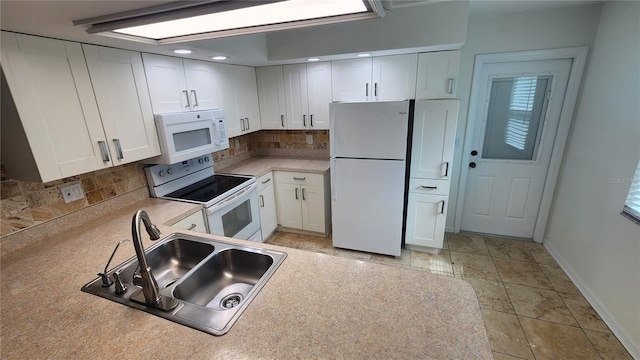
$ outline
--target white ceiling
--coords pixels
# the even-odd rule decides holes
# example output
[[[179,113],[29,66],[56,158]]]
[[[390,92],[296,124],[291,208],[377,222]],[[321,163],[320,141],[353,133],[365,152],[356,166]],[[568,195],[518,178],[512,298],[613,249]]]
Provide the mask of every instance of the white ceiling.
[[[47,0],[42,1],[26,0],[0,0],[0,29],[100,45],[163,54],[171,54],[170,51],[179,45],[157,46],[96,35],[87,34],[82,27],[74,26],[72,21],[157,5],[176,0],[164,1],[150,1],[136,0],[132,1],[112,0],[79,0],[69,1]],[[210,56],[218,54],[229,55],[231,63],[256,66],[268,64],[266,34],[257,34],[183,43],[178,46],[194,49],[194,53],[185,57],[197,59],[206,59]],[[537,1],[515,0],[504,1],[480,0],[471,0],[471,14],[505,14],[539,10],[557,7],[580,5],[595,1],[589,0],[559,1]],[[408,6],[426,6],[439,0],[392,0],[389,7],[391,12],[395,8],[404,8]]]

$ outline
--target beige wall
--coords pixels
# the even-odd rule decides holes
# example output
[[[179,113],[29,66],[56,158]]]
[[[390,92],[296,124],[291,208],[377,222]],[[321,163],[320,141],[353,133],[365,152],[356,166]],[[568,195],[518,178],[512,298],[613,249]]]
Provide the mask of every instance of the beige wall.
[[[620,215],[640,156],[640,2],[611,1],[604,5],[595,41],[592,50],[562,167],[545,240],[545,244],[573,279],[620,340],[635,357],[640,359],[640,226]]]

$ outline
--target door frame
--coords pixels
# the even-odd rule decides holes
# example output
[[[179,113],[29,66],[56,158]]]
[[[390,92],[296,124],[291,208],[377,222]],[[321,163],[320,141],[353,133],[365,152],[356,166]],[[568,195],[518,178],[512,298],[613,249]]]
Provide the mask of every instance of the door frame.
[[[484,84],[484,79],[480,79],[481,70],[485,65],[504,62],[567,59],[573,59],[567,86],[547,175],[533,235],[533,240],[538,243],[542,243],[544,236],[566,145],[585,66],[588,53],[588,46],[583,47],[576,47],[490,54],[480,54],[475,56],[475,61],[467,120],[467,129],[464,140],[461,171],[459,179],[458,195],[456,203],[456,211],[454,221],[454,232],[459,233],[461,228],[462,216],[468,177],[468,167],[463,165],[469,163],[473,134],[477,129],[475,125],[481,122],[477,114],[481,111],[484,100],[476,98]]]

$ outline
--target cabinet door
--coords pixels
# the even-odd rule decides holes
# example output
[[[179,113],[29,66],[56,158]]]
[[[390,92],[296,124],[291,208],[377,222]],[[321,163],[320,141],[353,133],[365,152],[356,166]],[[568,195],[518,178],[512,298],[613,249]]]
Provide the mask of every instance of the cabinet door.
[[[371,99],[372,89],[371,79],[372,69],[372,60],[369,58],[364,58],[360,59],[354,59],[333,61],[331,74],[332,84],[332,91],[333,101],[349,102],[350,101],[367,101]]]
[[[2,32],[2,68],[11,94],[3,92],[3,96],[12,96],[19,116],[15,125],[23,129],[38,170],[40,180],[44,182],[80,174],[111,166],[111,161],[104,161],[98,141],[106,141],[99,113],[81,45],[77,43]],[[2,132],[9,130],[12,120],[2,118]]]
[[[309,118],[309,125],[311,129],[329,129],[330,119],[329,105],[332,101],[331,76],[331,63],[327,62],[307,63],[308,98]]]
[[[277,227],[276,207],[274,189],[273,184],[270,184],[258,192],[259,204],[262,238],[266,240],[273,232]]]
[[[278,182],[275,189],[277,216],[277,220],[278,224],[288,228],[301,229],[303,228],[301,208],[301,190],[299,185]]]
[[[83,44],[83,48],[107,140],[114,164],[124,164],[160,155],[160,150],[143,66],[141,54],[137,52]]]
[[[288,121],[288,129],[304,129],[309,127],[307,79],[307,71],[306,64],[296,64],[294,65],[287,65],[283,66],[286,109],[286,117]]]
[[[415,98],[416,77],[417,65],[417,54],[402,55],[378,57],[373,58],[373,74],[372,78],[373,84],[373,95],[372,100],[380,101],[393,100],[403,100]]]
[[[256,69],[260,114],[262,129],[273,129],[277,130],[286,128],[285,116],[286,108],[285,101],[284,78],[282,66],[270,66],[268,67],[261,67]]]
[[[154,114],[186,111],[190,110],[188,102],[188,92],[184,70],[183,62],[181,58],[180,58],[143,53],[144,66],[147,78],[148,88],[150,95]]]
[[[460,51],[442,51],[444,52],[423,53],[419,54],[416,91],[416,99],[431,99],[456,98],[456,90],[458,78]]]
[[[245,133],[261,130],[261,124],[256,78],[255,67],[236,66],[237,79],[239,86],[237,94],[238,107],[241,117],[245,118]]]
[[[212,63],[202,61],[188,60],[183,60],[189,100],[189,104],[192,110],[207,110],[219,108],[218,100],[218,87],[216,83],[215,70]]]
[[[225,114],[225,120],[228,137],[240,136],[244,127],[244,120],[238,112],[237,105],[237,94],[239,91],[236,82],[236,76],[233,65],[218,64],[214,64],[216,79],[216,83],[218,86],[219,102],[220,108],[224,110]]]
[[[410,176],[418,178],[443,179],[450,179],[451,173],[451,165],[455,142],[455,135],[459,100],[421,100],[415,103],[413,136],[412,143]]]
[[[325,233],[325,202],[324,204],[325,195],[323,186],[318,186],[306,185],[301,187],[302,207],[302,214],[303,230]]]
[[[405,240],[406,244],[423,246],[442,249],[445,229],[447,203],[447,196],[419,194],[410,192],[408,197],[407,210],[406,239]]]

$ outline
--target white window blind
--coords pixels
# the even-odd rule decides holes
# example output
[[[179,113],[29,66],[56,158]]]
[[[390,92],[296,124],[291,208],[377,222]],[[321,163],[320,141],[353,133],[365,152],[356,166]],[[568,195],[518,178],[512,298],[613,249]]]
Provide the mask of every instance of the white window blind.
[[[525,77],[518,77],[515,81],[513,85],[509,107],[510,113],[510,117],[507,124],[505,134],[505,143],[517,149],[521,150],[525,149],[528,134],[530,126],[531,114],[533,108],[535,97],[537,81],[537,76],[529,76]]]
[[[639,162],[635,172],[635,174],[631,182],[631,186],[626,200],[623,212],[628,215],[634,218],[638,221],[640,221],[640,162]]]

